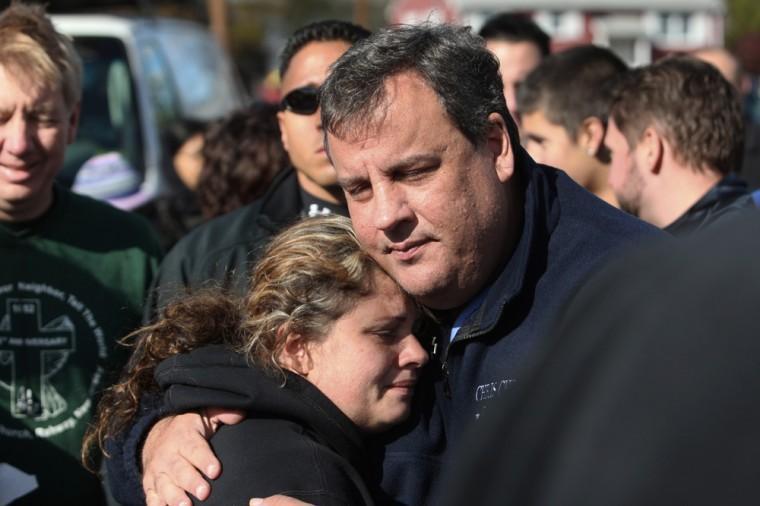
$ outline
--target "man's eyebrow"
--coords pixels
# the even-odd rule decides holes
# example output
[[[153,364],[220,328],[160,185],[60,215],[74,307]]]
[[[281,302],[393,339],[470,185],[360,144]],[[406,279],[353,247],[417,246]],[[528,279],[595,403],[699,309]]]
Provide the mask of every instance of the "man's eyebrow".
[[[381,169],[382,173],[391,175],[397,172],[400,172],[416,166],[430,164],[436,164],[440,163],[441,157],[436,154],[424,153],[426,154],[414,154],[400,160],[387,167]],[[339,177],[337,181],[340,188],[348,188],[366,182],[367,178],[364,176],[350,176],[346,177]]]
[[[411,155],[396,162],[388,167],[383,169],[382,172],[387,173],[392,173],[405,170],[415,166],[428,164],[439,163],[441,158],[438,154],[424,153],[422,154],[417,154]]]
[[[368,178],[361,176],[352,176],[348,177],[343,177],[345,178],[337,177],[337,183],[339,187],[345,189],[350,188],[356,186],[361,183],[365,182]]]

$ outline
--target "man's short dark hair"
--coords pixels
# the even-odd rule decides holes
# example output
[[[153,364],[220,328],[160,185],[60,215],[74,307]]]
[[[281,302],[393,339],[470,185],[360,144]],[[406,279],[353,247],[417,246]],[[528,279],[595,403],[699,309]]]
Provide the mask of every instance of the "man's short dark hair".
[[[516,125],[507,111],[498,61],[486,48],[483,40],[466,27],[427,24],[418,26],[399,26],[385,29],[357,43],[337,60],[323,87],[321,104],[322,122],[327,132],[343,138],[349,135],[360,135],[371,129],[375,111],[383,106],[385,97],[385,84],[388,79],[403,72],[413,72],[420,76],[432,89],[455,126],[474,144],[482,144],[490,126],[488,119],[489,114],[496,112],[504,118],[513,148],[520,146]]]
[[[336,20],[324,20],[308,24],[298,29],[289,37],[280,57],[280,76],[284,76],[292,59],[298,51],[310,42],[316,42],[343,41],[352,45],[358,41],[369,36],[371,32],[364,28],[351,22]]]
[[[609,49],[591,45],[585,45],[572,48],[552,55],[543,60],[526,78],[518,89],[517,100],[517,108],[522,116],[541,111],[548,120],[563,127],[571,138],[575,139],[579,128],[587,117],[597,117],[605,126],[616,83],[627,70],[627,65]]]
[[[510,13],[502,13],[489,18],[481,28],[479,32],[480,36],[487,40],[502,40],[510,42],[530,42],[537,46],[543,57],[549,55],[550,51],[550,37],[534,22],[529,17],[525,15]]]
[[[632,148],[636,146],[647,127],[653,126],[669,143],[680,162],[689,164],[699,170],[714,170],[724,175],[739,168],[742,159],[744,135],[740,101],[737,90],[712,65],[688,56],[676,56],[666,58],[653,64],[631,70],[620,82],[611,106],[611,117]]]

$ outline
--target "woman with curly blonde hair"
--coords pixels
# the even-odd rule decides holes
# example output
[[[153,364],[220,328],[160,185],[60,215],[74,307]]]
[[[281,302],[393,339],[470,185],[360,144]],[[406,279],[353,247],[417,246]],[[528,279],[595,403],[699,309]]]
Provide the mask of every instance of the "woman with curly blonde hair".
[[[221,477],[212,483],[212,494],[203,504],[247,504],[248,498],[282,494],[320,505],[373,503],[363,458],[365,434],[387,429],[403,420],[409,413],[415,385],[428,356],[411,331],[418,312],[412,299],[362,250],[347,218],[331,216],[303,220],[282,232],[270,244],[253,272],[249,293],[242,302],[220,293],[208,292],[181,299],[168,306],[159,321],[138,331],[135,353],[120,382],[107,391],[99,405],[97,421],[88,434],[83,455],[85,459],[93,447],[120,433],[133,419],[144,396],[162,392],[166,412],[180,412],[211,405],[247,410],[250,416],[238,425],[222,427],[210,441],[225,470]]]

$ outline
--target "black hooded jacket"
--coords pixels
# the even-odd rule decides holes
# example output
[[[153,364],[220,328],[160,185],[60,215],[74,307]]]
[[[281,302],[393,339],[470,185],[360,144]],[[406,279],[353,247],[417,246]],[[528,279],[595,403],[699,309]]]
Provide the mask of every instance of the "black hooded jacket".
[[[374,503],[364,478],[368,471],[364,467],[364,445],[360,431],[330,400],[308,381],[292,373],[281,375],[250,367],[244,357],[221,346],[208,346],[184,355],[178,355],[162,362],[155,372],[156,381],[165,391],[165,406],[169,411],[180,412],[209,406],[224,405],[248,411],[248,418],[239,424],[220,428],[210,442],[223,467],[222,475],[211,483],[211,496],[205,501],[195,503],[206,505],[247,505],[249,498],[283,494],[320,506],[370,505]]]

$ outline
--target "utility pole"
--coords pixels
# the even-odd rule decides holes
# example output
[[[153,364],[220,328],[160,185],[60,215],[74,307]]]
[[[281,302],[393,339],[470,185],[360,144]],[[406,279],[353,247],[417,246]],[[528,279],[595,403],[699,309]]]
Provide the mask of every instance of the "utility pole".
[[[368,29],[370,24],[369,7],[369,0],[355,0],[354,5],[354,12],[353,19],[355,23],[364,27]]]
[[[207,7],[210,24],[210,28],[219,43],[225,50],[229,50],[228,12],[226,0],[206,0]]]

